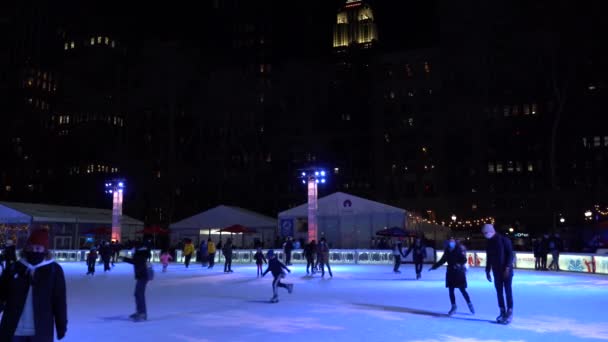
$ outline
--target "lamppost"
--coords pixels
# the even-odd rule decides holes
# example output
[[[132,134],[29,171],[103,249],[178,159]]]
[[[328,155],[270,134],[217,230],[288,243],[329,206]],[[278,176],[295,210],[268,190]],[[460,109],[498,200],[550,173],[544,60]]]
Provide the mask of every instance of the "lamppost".
[[[318,206],[317,202],[318,192],[318,184],[326,184],[326,171],[320,168],[311,167],[300,171],[300,178],[303,184],[307,184],[308,198],[308,242],[313,240],[318,241],[318,233],[317,216]]]
[[[106,193],[111,194],[113,199],[112,216],[112,228],[111,239],[112,241],[121,242],[121,221],[122,211],[123,197],[123,193],[125,186],[125,179],[114,179],[105,183]]]

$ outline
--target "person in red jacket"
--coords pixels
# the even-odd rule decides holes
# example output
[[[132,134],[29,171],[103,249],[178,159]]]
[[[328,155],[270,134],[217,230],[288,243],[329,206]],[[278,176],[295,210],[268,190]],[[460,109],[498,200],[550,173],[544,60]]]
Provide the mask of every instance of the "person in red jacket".
[[[4,305],[4,310],[0,324],[0,341],[23,342],[29,341],[42,342],[52,342],[55,329],[58,341],[64,338],[67,330],[67,320],[66,286],[63,268],[52,259],[48,249],[49,245],[49,235],[47,229],[35,229],[31,233],[24,248],[23,258],[4,271],[0,280],[0,307]]]

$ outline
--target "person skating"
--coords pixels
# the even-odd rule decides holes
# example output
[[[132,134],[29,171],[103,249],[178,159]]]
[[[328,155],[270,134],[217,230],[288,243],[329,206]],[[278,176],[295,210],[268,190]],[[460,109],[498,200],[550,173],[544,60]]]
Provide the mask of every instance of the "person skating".
[[[150,256],[150,251],[147,246],[142,244],[137,247],[136,248],[132,258],[124,257],[123,261],[133,265],[136,282],[135,292],[134,292],[136,307],[136,312],[128,317],[137,322],[147,320],[147,311],[145,295],[146,287],[148,280],[148,260]]]
[[[267,262],[266,258],[265,258],[261,248],[258,247],[255,255],[254,256],[255,262],[256,260],[257,272],[257,277],[258,277],[262,276],[263,270],[263,264],[266,264]]]
[[[457,287],[462,294],[468,306],[471,313],[475,314],[474,307],[466,290],[467,286],[466,271],[466,250],[464,246],[456,241],[453,237],[448,240],[448,246],[444,251],[444,253],[440,260],[435,263],[429,270],[434,270],[447,262],[446,274],[446,278],[445,282],[446,286],[449,290],[449,296],[451,304],[451,308],[448,313],[449,316],[456,312],[457,308],[454,291]]]
[[[273,295],[270,301],[274,303],[278,302],[278,287],[282,287],[287,289],[288,293],[292,293],[293,289],[293,284],[282,283],[281,279],[285,277],[285,271],[291,273],[290,269],[285,265],[279,261],[272,249],[267,252],[268,265],[267,269],[263,272],[262,277],[266,275],[270,271],[274,278],[272,283]]]
[[[208,256],[209,264],[208,269],[212,269],[215,263],[216,246],[215,245],[213,241],[212,241],[210,237],[207,241]]]
[[[200,244],[198,253],[200,257],[201,266],[204,267],[208,267],[208,255],[209,257],[207,242],[203,239]]]
[[[227,273],[231,273],[233,272],[231,268],[232,260],[232,255],[233,251],[232,240],[228,238],[222,249],[222,253],[223,253],[225,259],[224,272]]]
[[[392,253],[394,261],[394,265],[393,269],[394,273],[401,273],[399,270],[401,263],[401,258],[403,255],[403,249],[402,251],[403,246],[402,242],[400,238],[397,238],[393,240]]]
[[[413,245],[410,246],[402,258],[406,258],[411,251],[413,253],[412,256],[413,263],[415,264],[416,279],[421,279],[421,273],[424,261],[426,257],[426,247],[422,241],[422,239],[419,235],[415,240]]]
[[[291,265],[291,262],[292,252],[294,248],[294,247],[291,236],[288,236],[284,244],[283,245],[285,257],[286,265]]]
[[[92,248],[91,248],[88,255],[87,256],[87,267],[88,265],[87,275],[94,275],[95,271],[95,266],[98,256],[97,251],[95,247],[94,247]]]
[[[315,256],[317,248],[317,246],[315,240],[313,240],[305,246],[304,251],[304,255],[307,261],[306,272],[307,276],[311,271],[313,275],[316,273],[315,260]]]
[[[188,268],[193,254],[194,252],[194,247],[192,243],[192,241],[188,240],[185,243],[183,250],[183,254],[185,257],[185,267]]]
[[[109,242],[105,241],[102,245],[99,252],[104,265],[104,272],[112,270],[111,269],[110,264],[113,252]]]
[[[0,341],[13,342],[22,341],[53,342],[54,329],[58,340],[64,339],[67,329],[67,310],[65,277],[62,267],[54,261],[48,249],[49,245],[49,234],[47,229],[34,229],[31,233],[24,248],[21,259],[5,271],[0,279],[0,307],[4,306],[4,310],[0,324]]]
[[[160,259],[162,266],[162,272],[166,272],[167,270],[168,265],[171,260],[173,260],[173,258],[168,251],[165,251],[161,254]]]
[[[496,232],[492,224],[485,224],[482,228],[482,233],[487,240],[486,255],[486,276],[488,281],[492,283],[491,270],[494,277],[494,283],[496,291],[500,313],[496,320],[500,323],[507,324],[511,322],[513,314],[512,279],[514,274],[513,265],[514,255],[510,239]],[[505,305],[505,296],[506,298],[506,308]]]
[[[322,237],[318,246],[318,262],[322,273],[322,277],[324,277],[325,271],[325,267],[326,265],[330,276],[331,277],[333,277],[329,261],[329,248],[326,242],[326,241],[325,237]]]

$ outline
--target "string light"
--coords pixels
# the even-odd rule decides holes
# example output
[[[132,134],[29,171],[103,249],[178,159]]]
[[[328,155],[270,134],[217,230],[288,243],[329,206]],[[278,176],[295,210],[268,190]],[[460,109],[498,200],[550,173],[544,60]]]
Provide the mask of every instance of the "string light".
[[[448,221],[431,220],[417,216],[412,216],[411,214],[408,216],[414,218],[414,223],[421,222],[438,225],[446,226],[450,228],[465,228],[478,227],[482,225],[487,223],[494,224],[496,220],[492,217],[487,217],[476,219],[457,220],[455,221],[448,220]]]
[[[608,209],[607,207],[606,211],[602,210],[599,205],[595,205],[594,208],[596,212],[603,216],[608,216]]]

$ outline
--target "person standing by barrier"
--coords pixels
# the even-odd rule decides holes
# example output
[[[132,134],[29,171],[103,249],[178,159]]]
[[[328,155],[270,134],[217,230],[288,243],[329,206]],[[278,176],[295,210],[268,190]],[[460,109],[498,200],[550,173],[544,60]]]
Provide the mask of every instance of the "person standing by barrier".
[[[394,261],[394,265],[393,269],[394,273],[401,273],[399,270],[401,263],[401,258],[403,255],[403,245],[401,239],[402,238],[396,238],[393,240],[392,249],[392,253]]]
[[[183,255],[185,256],[185,267],[188,268],[193,254],[194,252],[194,247],[191,240],[187,240],[185,243],[183,251]]]
[[[294,248],[294,247],[291,236],[288,236],[286,239],[285,244],[284,242],[283,246],[285,257],[286,265],[288,266],[292,265],[291,263],[292,251]]]
[[[541,267],[540,269],[545,271],[548,270],[547,265],[547,259],[549,251],[549,236],[548,234],[544,234],[542,239],[541,240],[540,252],[541,256]]]
[[[317,248],[317,246],[315,240],[312,240],[310,243],[306,244],[305,248],[304,249],[304,255],[307,261],[306,271],[307,275],[311,272],[312,272],[313,276],[316,272],[315,261],[315,256]]]
[[[422,241],[422,238],[418,235],[415,240],[413,245],[410,246],[403,257],[406,258],[410,252],[413,252],[412,256],[413,262],[415,265],[416,279],[421,279],[421,273],[424,261],[426,257],[426,247]]]
[[[554,233],[552,237],[549,240],[549,250],[552,256],[552,260],[548,268],[556,271],[560,271],[559,263],[559,259],[560,253],[563,248],[563,242],[560,237],[559,233]]]
[[[322,277],[324,277],[325,271],[324,269],[326,265],[330,276],[331,277],[333,277],[329,261],[329,248],[326,241],[325,237],[322,237],[318,246],[318,262],[322,273]]]
[[[223,253],[225,259],[224,270],[225,273],[231,273],[233,272],[231,268],[233,251],[232,242],[231,238],[228,238],[222,249],[222,253]]]
[[[28,341],[43,342],[53,342],[54,329],[58,340],[64,339],[67,329],[67,321],[66,283],[62,267],[52,259],[52,255],[49,251],[49,234],[47,229],[36,229],[31,232],[23,251],[23,258],[6,269],[0,280],[0,307],[5,307],[0,324],[0,341],[13,342],[24,342]]]
[[[541,245],[541,239],[537,237],[533,242],[533,250],[535,261],[535,270],[540,270],[541,268],[541,260],[542,256]]]
[[[215,245],[211,238],[208,238],[207,243],[208,256],[209,264],[208,269],[212,269],[215,263],[216,246]]]
[[[488,281],[492,283],[491,270],[494,277],[494,283],[496,291],[500,313],[496,320],[499,323],[507,324],[511,322],[513,314],[513,300],[512,293],[513,265],[514,255],[510,239],[496,232],[492,224],[485,224],[482,228],[482,233],[487,240],[486,255],[486,276]],[[505,296],[506,298],[506,308],[505,305]]]
[[[466,250],[464,246],[456,241],[453,237],[448,240],[448,246],[444,251],[443,255],[440,260],[435,263],[429,270],[430,271],[436,269],[447,262],[445,285],[449,290],[449,296],[451,304],[451,308],[448,313],[450,316],[456,312],[457,308],[455,297],[455,289],[458,288],[466,301],[470,311],[473,315],[475,313],[473,305],[467,292],[466,265],[467,261],[466,254]]]

